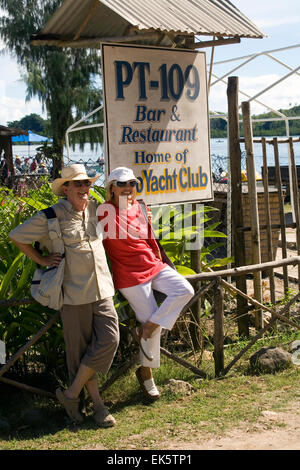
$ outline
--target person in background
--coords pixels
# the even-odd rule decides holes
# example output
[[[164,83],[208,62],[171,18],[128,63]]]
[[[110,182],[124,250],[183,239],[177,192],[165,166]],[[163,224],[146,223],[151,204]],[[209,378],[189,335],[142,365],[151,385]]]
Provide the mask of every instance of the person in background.
[[[5,158],[1,161],[0,166],[0,176],[1,180],[4,185],[7,185],[8,181],[9,172],[7,163]]]
[[[103,244],[111,263],[114,285],[128,301],[141,325],[138,329],[138,336],[141,342],[140,361],[141,365],[136,372],[137,378],[143,391],[147,397],[153,400],[159,398],[159,392],[153,379],[152,368],[160,367],[160,339],[162,328],[171,330],[183,308],[194,294],[193,286],[176,271],[162,261],[159,248],[154,238],[149,237],[149,225],[136,198],[136,191],[137,179],[131,169],[124,167],[113,169],[108,178],[106,202],[100,205],[97,212],[100,223],[100,232],[103,237]],[[158,306],[154,296],[153,290],[159,291],[166,295],[165,300]]]
[[[30,169],[30,161],[29,157],[26,157],[24,160],[23,168],[23,172],[26,173],[28,173]]]
[[[98,222],[96,217],[97,203],[89,198],[89,191],[92,184],[98,179],[98,175],[92,178],[88,177],[84,165],[77,164],[62,168],[61,177],[53,180],[52,187],[54,194],[63,198],[53,206],[59,222],[65,249],[65,267],[63,284],[64,302],[61,312],[66,348],[66,354],[70,385],[66,390],[56,389],[56,397],[65,409],[71,420],[78,423],[84,421],[79,409],[79,396],[84,386],[87,390],[94,405],[94,420],[101,427],[115,426],[115,420],[104,404],[99,392],[97,377],[97,372],[107,373],[110,367],[117,349],[119,340],[118,318],[113,301],[114,289],[103,246],[96,232]],[[19,249],[41,266],[58,266],[62,258],[60,254],[51,252],[51,240],[49,236],[47,219],[44,213],[41,211],[10,232],[9,236]],[[31,244],[38,240],[41,246],[48,248],[50,254],[43,256]]]
[[[20,157],[17,155],[16,154],[15,163],[16,174],[22,174],[22,163]]]
[[[36,173],[37,171],[38,165],[36,159],[33,159],[32,163],[30,165],[30,173]]]

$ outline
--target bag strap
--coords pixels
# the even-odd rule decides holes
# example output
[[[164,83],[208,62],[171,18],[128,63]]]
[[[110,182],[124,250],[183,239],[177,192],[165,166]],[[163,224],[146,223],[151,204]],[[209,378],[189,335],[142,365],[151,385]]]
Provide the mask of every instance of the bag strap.
[[[53,207],[49,207],[47,208],[42,210],[46,216],[48,220],[51,219],[56,218],[56,214],[54,209]]]
[[[57,228],[60,228],[58,219],[56,215],[56,213],[53,207],[49,207],[41,210],[43,211],[40,212],[43,212],[47,218],[49,231],[50,231],[51,228],[52,233],[54,229],[58,236],[61,240],[61,235],[60,231],[57,230]],[[42,251],[40,247],[40,244],[37,240],[34,245],[35,249],[42,255]],[[53,219],[56,219],[56,224],[53,224]],[[64,255],[66,254],[62,253],[62,257],[66,256]],[[62,242],[62,246],[64,247],[63,240]],[[58,224],[57,225],[57,226],[54,225]]]

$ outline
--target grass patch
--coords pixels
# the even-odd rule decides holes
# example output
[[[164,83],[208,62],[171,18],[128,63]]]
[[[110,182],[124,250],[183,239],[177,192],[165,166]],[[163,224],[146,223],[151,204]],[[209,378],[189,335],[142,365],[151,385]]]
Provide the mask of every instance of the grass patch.
[[[168,443],[174,439],[187,442],[194,438],[208,438],[225,432],[246,422],[250,426],[255,424],[263,410],[283,411],[300,398],[299,366],[294,366],[274,374],[251,375],[249,371],[249,356],[256,350],[263,346],[285,344],[294,340],[295,335],[283,334],[271,339],[266,338],[248,351],[227,376],[221,379],[198,379],[187,369],[180,366],[163,356],[161,368],[155,372],[155,380],[161,392],[161,399],[151,404],[145,403],[134,374],[134,368],[116,382],[104,393],[103,397],[117,421],[117,427],[106,429],[96,428],[90,413],[80,427],[74,427],[69,424],[61,407],[55,400],[38,397],[0,384],[0,449],[23,450],[130,449],[168,449]],[[167,381],[171,378],[188,382],[194,387],[192,394],[174,393],[169,387]],[[229,362],[246,343],[241,342],[225,348],[225,364]],[[206,360],[201,364],[201,368],[211,373],[213,360]]]

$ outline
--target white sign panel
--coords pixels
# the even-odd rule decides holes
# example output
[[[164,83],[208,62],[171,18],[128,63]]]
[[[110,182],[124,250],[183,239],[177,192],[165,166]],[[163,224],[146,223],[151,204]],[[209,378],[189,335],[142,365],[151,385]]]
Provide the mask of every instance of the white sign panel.
[[[136,195],[150,205],[173,203],[180,203],[212,199],[211,165],[209,147],[209,122],[208,113],[205,53],[185,50],[109,44],[102,44],[102,65],[106,134],[106,164],[108,173],[115,168],[121,166],[132,168],[139,181]]]

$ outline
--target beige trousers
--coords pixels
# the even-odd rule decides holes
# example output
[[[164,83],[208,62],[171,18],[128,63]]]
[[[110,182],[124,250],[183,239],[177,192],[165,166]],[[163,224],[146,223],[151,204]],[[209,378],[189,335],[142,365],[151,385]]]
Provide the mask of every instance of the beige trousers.
[[[118,317],[115,310],[112,297],[92,303],[80,305],[63,305],[61,312],[66,350],[66,357],[70,381],[73,382],[80,364],[84,364],[97,372],[107,373],[111,365],[119,343],[119,334]]]

